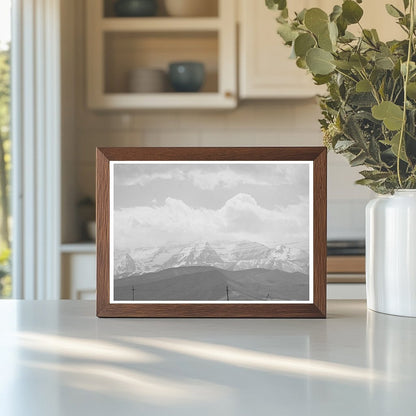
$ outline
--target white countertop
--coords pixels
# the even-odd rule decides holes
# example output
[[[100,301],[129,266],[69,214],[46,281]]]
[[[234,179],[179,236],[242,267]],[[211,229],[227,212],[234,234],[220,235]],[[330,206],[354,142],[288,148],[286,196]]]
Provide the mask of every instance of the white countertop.
[[[395,317],[367,311],[362,301],[329,301],[327,320],[167,319],[99,319],[95,317],[95,302],[77,301],[0,301],[0,416],[131,415],[280,415],[396,415],[416,415],[416,319]]]

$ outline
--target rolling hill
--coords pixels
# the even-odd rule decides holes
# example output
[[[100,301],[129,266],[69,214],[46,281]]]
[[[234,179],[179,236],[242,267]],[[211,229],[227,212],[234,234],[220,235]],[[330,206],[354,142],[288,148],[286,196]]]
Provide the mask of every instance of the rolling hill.
[[[309,278],[307,274],[296,272],[290,273],[279,270],[253,269],[234,271],[207,266],[191,266],[167,269],[157,272],[142,274],[137,274],[114,281],[114,300],[133,300],[133,288],[134,290],[134,300],[145,300],[149,301],[164,300],[185,300],[222,301],[227,300],[227,289],[230,301],[287,300],[307,300],[309,296]]]

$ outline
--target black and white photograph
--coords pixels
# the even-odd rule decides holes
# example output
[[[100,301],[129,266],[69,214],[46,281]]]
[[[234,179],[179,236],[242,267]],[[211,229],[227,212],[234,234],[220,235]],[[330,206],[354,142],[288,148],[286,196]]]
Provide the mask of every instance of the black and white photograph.
[[[112,303],[171,302],[256,303],[263,302],[286,303],[312,303],[312,276],[313,262],[311,225],[313,216],[312,163],[292,161],[254,162],[237,161],[229,162],[201,162],[177,161],[173,162],[113,161],[110,165],[110,296]]]

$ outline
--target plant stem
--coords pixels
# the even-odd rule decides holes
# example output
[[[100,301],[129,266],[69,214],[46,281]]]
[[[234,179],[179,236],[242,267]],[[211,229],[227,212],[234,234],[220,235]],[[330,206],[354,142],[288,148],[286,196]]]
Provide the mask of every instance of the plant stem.
[[[404,188],[403,187],[400,170],[400,158],[403,144],[406,125],[407,117],[406,118],[407,104],[407,86],[409,78],[409,73],[410,65],[412,54],[413,47],[414,27],[414,0],[410,0],[409,4],[410,8],[410,27],[409,34],[408,51],[406,63],[406,70],[404,78],[404,94],[403,113],[402,124],[400,132],[400,136],[398,149],[397,160],[397,170],[398,180],[400,188]]]
[[[369,78],[366,73],[364,68],[362,66],[362,71],[360,71],[360,74],[364,80],[367,80],[370,85],[372,94],[378,104],[380,104],[380,100],[378,94],[378,93],[374,85]]]
[[[338,69],[339,68],[335,68],[335,71],[344,76],[347,78],[348,78],[354,82],[355,83],[359,82],[358,81],[352,77]]]

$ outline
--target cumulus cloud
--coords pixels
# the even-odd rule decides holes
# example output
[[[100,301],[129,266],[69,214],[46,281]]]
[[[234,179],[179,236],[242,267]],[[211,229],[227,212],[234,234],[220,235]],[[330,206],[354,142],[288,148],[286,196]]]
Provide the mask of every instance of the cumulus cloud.
[[[219,209],[195,208],[189,206],[180,200],[167,197],[162,205],[143,206],[114,210],[114,234],[116,248],[121,249],[148,246],[161,246],[169,242],[187,242],[197,240],[236,240],[245,239],[259,242],[276,241],[284,243],[308,239],[308,202],[306,198],[300,203],[283,208],[269,209],[260,206],[252,195],[245,193],[239,193],[230,198]]]
[[[143,186],[157,180],[163,180],[170,181],[174,180],[181,181],[188,181],[197,187],[203,190],[212,190],[219,187],[226,188],[231,188],[238,185],[258,185],[265,186],[270,185],[270,180],[263,180],[258,178],[245,172],[239,172],[227,166],[225,166],[218,170],[203,170],[199,168],[189,169],[189,167],[185,170],[178,168],[171,169],[166,171],[158,171],[150,173],[143,173],[126,178],[122,183],[125,186],[133,186],[138,185]]]

